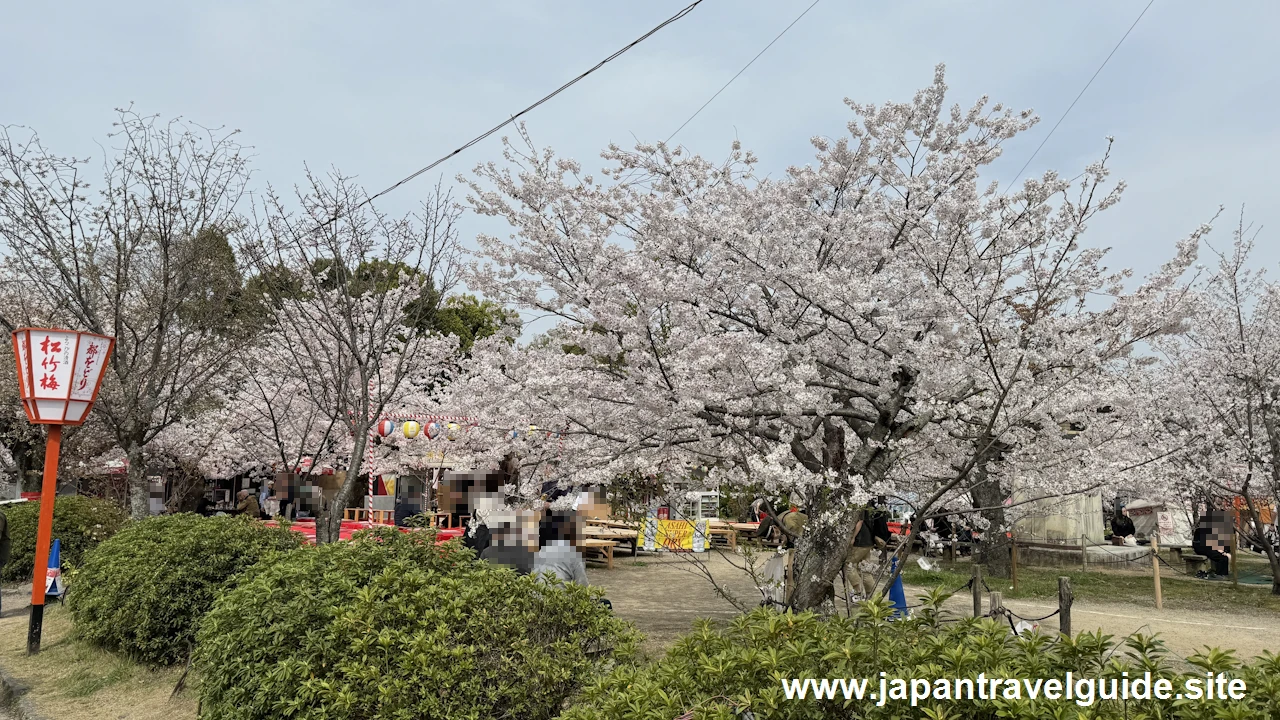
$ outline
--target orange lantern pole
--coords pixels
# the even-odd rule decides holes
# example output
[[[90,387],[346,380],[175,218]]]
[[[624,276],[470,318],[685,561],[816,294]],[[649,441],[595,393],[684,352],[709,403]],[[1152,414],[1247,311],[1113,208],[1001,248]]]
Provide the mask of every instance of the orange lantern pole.
[[[51,542],[53,511],[56,498],[57,478],[62,426],[58,424],[51,424],[47,436],[36,546],[27,648],[29,654],[39,653],[47,585],[44,578],[47,574]]]
[[[35,654],[40,650],[54,509],[57,492],[57,473],[63,425],[80,425],[85,421],[98,393],[106,364],[114,346],[114,337],[56,329],[22,328],[13,332],[13,342],[19,382],[19,394],[30,423],[49,425],[41,493],[28,638],[28,653]]]

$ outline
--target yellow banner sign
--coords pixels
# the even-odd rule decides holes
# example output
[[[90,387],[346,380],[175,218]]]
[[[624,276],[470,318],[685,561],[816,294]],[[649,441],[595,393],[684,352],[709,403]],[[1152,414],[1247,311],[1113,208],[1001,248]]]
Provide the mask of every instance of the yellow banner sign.
[[[656,545],[671,550],[694,550],[694,541],[695,527],[692,522],[681,520],[661,520],[657,520]]]

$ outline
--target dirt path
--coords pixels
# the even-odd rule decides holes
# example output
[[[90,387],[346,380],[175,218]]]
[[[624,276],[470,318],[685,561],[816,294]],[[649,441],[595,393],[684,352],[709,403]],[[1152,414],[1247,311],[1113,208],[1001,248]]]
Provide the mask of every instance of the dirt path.
[[[1280,652],[1280,617],[1270,613],[1238,611],[1223,612],[1215,615],[1197,611],[1143,608],[1132,605],[1076,601],[1072,611],[1073,632],[1101,631],[1118,639],[1139,632],[1146,634],[1159,633],[1169,651],[1184,657],[1209,646],[1234,649],[1240,657],[1256,656],[1265,651]],[[1004,604],[1016,614],[1029,618],[1043,617],[1057,611],[1057,603],[1037,600],[1010,600]],[[953,596],[945,606],[957,614],[972,615],[972,601],[970,596]],[[1058,620],[1056,616],[1038,623],[1044,630],[1058,631]],[[907,587],[907,595],[919,594],[923,589]]]
[[[604,587],[618,615],[634,622],[647,637],[646,650],[659,653],[701,618],[723,621],[739,614],[733,605],[718,596],[705,576],[693,572],[689,558],[671,554],[643,554],[637,559],[621,557],[615,560],[615,569],[607,570],[594,566],[587,570],[591,584]],[[1161,611],[1124,604],[1077,601],[1072,611],[1075,632],[1100,630],[1119,639],[1136,632],[1159,633],[1170,651],[1184,657],[1209,645],[1235,649],[1240,657],[1255,656],[1266,650],[1280,652],[1280,617],[1273,613],[1226,608],[1217,613],[1167,609]],[[702,555],[716,582],[753,607],[759,604],[761,596],[747,577],[717,553]],[[1013,612],[1028,618],[1041,617],[1057,610],[1056,602],[1036,600],[1010,600],[1005,603]],[[972,602],[968,595],[952,597],[945,607],[959,615],[972,614]],[[1057,631],[1057,617],[1041,622],[1044,629]],[[913,598],[924,590],[907,587],[907,598]]]

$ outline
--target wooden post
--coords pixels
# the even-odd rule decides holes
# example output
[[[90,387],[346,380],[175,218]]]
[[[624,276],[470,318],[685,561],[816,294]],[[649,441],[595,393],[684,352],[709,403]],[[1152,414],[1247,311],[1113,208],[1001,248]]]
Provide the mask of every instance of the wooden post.
[[[989,614],[994,618],[1003,613],[1003,608],[1002,593],[997,591],[990,593],[989,600]]]
[[[1156,610],[1162,609],[1162,592],[1160,571],[1159,558],[1158,554],[1159,550],[1157,537],[1153,536],[1151,539],[1151,551],[1153,570],[1155,601]]]
[[[971,584],[973,607],[973,616],[976,618],[982,616],[982,565],[975,563],[972,567],[972,579]]]
[[[1018,591],[1018,546],[1015,538],[1011,538],[1011,579],[1014,592]]]
[[[1081,548],[1082,570],[1087,571],[1087,548],[1086,537],[1082,535],[1081,538]]]
[[[1072,635],[1072,624],[1071,611],[1073,600],[1070,578],[1065,576],[1059,576],[1058,583],[1059,620],[1060,632],[1069,637]]]
[[[1237,563],[1238,547],[1238,535],[1233,522],[1233,532],[1231,536],[1230,549],[1230,573],[1233,586],[1238,586],[1238,567]]]
[[[955,546],[957,541],[954,534],[946,546],[946,554],[949,562],[954,563],[956,556],[956,548]]]
[[[788,609],[791,607],[792,593],[794,589],[793,574],[793,562],[792,551],[788,550],[785,562],[784,585],[784,603]]]

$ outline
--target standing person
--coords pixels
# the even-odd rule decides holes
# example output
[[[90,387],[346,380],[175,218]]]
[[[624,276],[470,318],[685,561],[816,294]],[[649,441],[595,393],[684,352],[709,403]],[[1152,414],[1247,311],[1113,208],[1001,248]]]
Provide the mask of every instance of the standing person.
[[[867,509],[861,509],[858,514],[850,546],[848,550],[844,565],[844,581],[846,595],[850,594],[851,590],[856,590],[859,598],[864,599],[869,597],[871,588],[862,576],[860,568],[861,564],[870,557],[870,553],[875,544],[875,538],[872,532]]]
[[[8,563],[11,555],[11,540],[7,524],[7,518],[4,512],[0,510],[0,574],[2,574],[4,566]],[[2,614],[2,608],[0,608],[0,614]]]
[[[869,503],[866,515],[871,527],[871,533],[877,546],[883,548],[892,540],[893,535],[888,525],[888,513],[885,509],[887,502],[886,496],[879,496]]]
[[[247,489],[241,490],[238,494],[239,501],[234,512],[237,514],[242,514],[255,519],[259,519],[261,512],[257,497]]]

